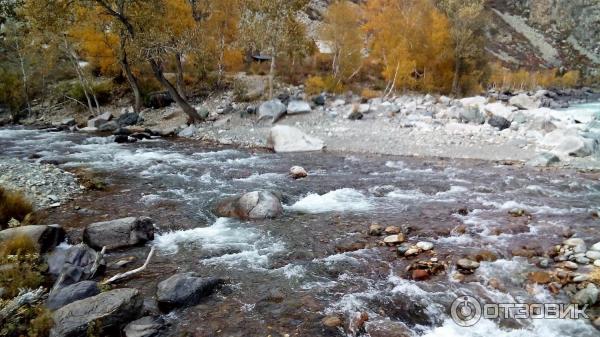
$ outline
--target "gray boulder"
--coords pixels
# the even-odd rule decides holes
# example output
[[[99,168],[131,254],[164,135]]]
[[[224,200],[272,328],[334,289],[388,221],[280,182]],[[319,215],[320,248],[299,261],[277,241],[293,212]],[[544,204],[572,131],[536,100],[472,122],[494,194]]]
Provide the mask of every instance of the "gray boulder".
[[[119,125],[117,122],[113,121],[109,121],[105,123],[98,127],[98,131],[103,132],[112,132],[116,131],[119,127]]]
[[[187,127],[179,132],[178,135],[179,137],[190,138],[195,136],[197,132],[197,128],[193,125],[191,125]]]
[[[45,253],[51,251],[65,239],[65,231],[59,225],[52,225],[48,226],[44,225],[31,225],[25,226],[11,228],[0,231],[0,242],[11,239],[15,237],[25,236],[31,239],[31,240],[36,246],[40,253]]]
[[[537,156],[526,163],[527,166],[536,167],[547,167],[553,164],[559,163],[560,161],[559,157],[551,153],[542,153]]]
[[[287,110],[287,114],[290,115],[306,113],[308,113],[312,111],[310,104],[308,102],[300,100],[293,100],[288,103]]]
[[[274,151],[279,153],[288,152],[298,152],[321,151],[325,146],[323,141],[315,137],[309,136],[297,128],[284,125],[280,125],[272,128],[270,131],[267,142],[270,147],[274,149]]]
[[[224,283],[221,279],[209,277],[205,278],[198,277],[196,273],[181,273],[172,276],[158,284],[156,296],[158,304],[161,310],[168,311],[178,307],[194,306],[200,302],[200,300],[212,294],[214,290]]]
[[[500,116],[495,115],[488,119],[488,124],[493,127],[497,128],[501,131],[510,128],[511,124],[511,122],[505,118]]]
[[[76,124],[76,120],[74,118],[70,117],[71,118],[66,118],[62,120],[61,120],[60,124],[62,125],[71,126],[75,126]]]
[[[160,331],[164,326],[164,320],[159,317],[154,317],[146,316],[134,321],[130,323],[124,328],[124,332],[126,337],[153,337],[158,335]]]
[[[595,304],[598,300],[599,292],[598,288],[591,282],[587,287],[579,291],[570,299],[573,304],[577,304],[581,306],[587,305],[591,306]]]
[[[258,111],[258,121],[264,120],[268,120],[270,119],[272,123],[276,122],[285,115],[287,108],[278,98],[273,100],[267,101],[261,104]]]
[[[71,303],[55,311],[53,315],[54,325],[50,333],[50,337],[75,337],[86,336],[89,330],[95,331],[101,336],[119,336],[121,328],[131,321],[139,317],[143,307],[143,299],[138,290],[132,289],[117,289]]]
[[[541,107],[541,102],[533,97],[531,97],[526,94],[519,94],[519,95],[512,97],[509,101],[510,104],[520,109],[525,110],[530,110],[537,109]]]
[[[62,288],[54,289],[49,295],[45,306],[51,310],[55,310],[73,302],[98,295],[100,291],[96,282],[92,281],[83,281]]]
[[[99,250],[103,247],[107,247],[107,249],[113,249],[124,248],[143,244],[154,239],[154,227],[152,219],[145,217],[129,217],[110,221],[93,223],[85,228],[83,235],[84,242],[93,248]]]
[[[107,112],[89,120],[88,123],[88,127],[91,128],[98,128],[112,119],[112,112]]]
[[[118,117],[117,122],[119,126],[120,127],[131,126],[137,124],[140,116],[137,113],[131,112],[122,115]]]
[[[217,203],[215,208],[215,212],[218,216],[225,217],[230,217],[242,219],[261,219],[274,218],[283,215],[283,208],[280,200],[278,196],[271,192],[265,191],[254,191],[240,196],[226,199]]]
[[[47,263],[51,274],[57,275],[57,280],[54,289],[58,289],[65,286],[77,283],[81,281],[88,280],[94,277],[94,273],[101,273],[105,267],[105,261],[100,259],[97,252],[84,244],[81,244],[71,247],[67,250],[56,250],[47,258]],[[94,267],[95,263],[98,266]]]
[[[477,106],[468,106],[459,110],[459,120],[464,123],[483,124],[484,124],[485,120],[485,117]]]
[[[597,144],[595,140],[578,136],[567,136],[559,143],[554,151],[576,157],[584,157],[589,156],[595,152],[597,147]]]

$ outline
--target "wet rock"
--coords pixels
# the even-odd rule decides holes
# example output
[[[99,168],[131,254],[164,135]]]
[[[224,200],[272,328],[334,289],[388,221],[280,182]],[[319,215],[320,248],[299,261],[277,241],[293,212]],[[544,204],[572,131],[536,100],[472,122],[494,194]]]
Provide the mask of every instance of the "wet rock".
[[[54,225],[49,226],[43,225],[28,225],[30,226],[25,226],[10,228],[0,231],[0,242],[12,239],[13,238],[23,236],[27,237],[35,244],[37,249],[42,253],[48,252],[52,250],[64,240],[65,236],[65,232],[60,226]]]
[[[410,247],[404,254],[404,256],[408,257],[418,255],[421,251],[420,249],[415,246],[416,247]]]
[[[423,281],[429,279],[431,276],[429,271],[427,270],[421,269],[417,269],[412,271],[412,279],[416,281]]]
[[[531,272],[528,276],[529,281],[534,283],[541,284],[547,284],[551,282],[552,280],[550,273],[546,272]]]
[[[308,135],[294,127],[279,125],[281,126],[276,126],[271,129],[268,138],[268,143],[269,147],[273,148],[275,152],[281,153],[288,152],[298,152],[321,151],[325,146],[322,140]]]
[[[300,100],[292,100],[288,103],[287,110],[287,114],[290,115],[306,113],[308,113],[312,111],[310,104],[308,102]]]
[[[117,122],[120,128],[121,127],[136,125],[138,122],[139,118],[139,114],[133,112],[129,112],[122,115],[118,117]]]
[[[587,247],[583,239],[577,238],[571,238],[564,241],[563,240],[563,245],[573,249],[574,253],[584,253],[587,251]]]
[[[46,305],[51,310],[55,310],[73,302],[98,295],[100,291],[97,283],[93,281],[83,281],[77,283],[53,290],[49,294]]]
[[[343,322],[341,318],[337,316],[331,315],[333,316],[328,316],[322,319],[322,324],[327,328],[337,328],[342,326],[343,324]]]
[[[358,336],[361,334],[365,332],[365,324],[369,319],[368,313],[364,312],[356,312],[350,319],[348,330],[352,336]]]
[[[111,112],[107,112],[89,120],[87,126],[90,128],[98,128],[100,127],[109,121],[112,117],[112,113]]]
[[[560,162],[560,161],[559,157],[553,154],[549,153],[542,153],[537,156],[526,163],[527,166],[534,167],[547,167]]]
[[[113,135],[118,136],[128,136],[132,134],[132,132],[130,129],[121,127],[115,131],[114,130]]]
[[[386,185],[382,186],[376,186],[372,188],[369,189],[369,192],[373,194],[376,197],[384,197],[389,193],[395,190],[395,186],[391,185]]]
[[[365,248],[366,247],[366,243],[361,241],[357,241],[349,239],[347,239],[336,243],[335,247],[336,251],[340,253],[349,252],[360,250]]]
[[[578,136],[567,136],[555,147],[554,151],[561,153],[571,156],[576,157],[585,157],[589,156],[595,152],[597,148],[597,143],[595,140]]]
[[[407,243],[403,243],[398,246],[397,246],[396,250],[398,255],[400,256],[404,256],[408,250],[409,251],[411,249],[411,245]]]
[[[152,219],[145,217],[130,217],[109,221],[94,223],[86,226],[83,235],[84,242],[93,248],[99,250],[106,246],[109,249],[115,249],[141,245],[149,241],[154,239],[154,227]]]
[[[456,263],[457,266],[460,272],[467,273],[471,273],[478,268],[479,268],[480,264],[478,262],[468,259],[462,258],[464,259],[459,259]]]
[[[416,247],[424,251],[428,251],[432,249],[433,249],[434,246],[433,243],[429,242],[421,241],[423,242],[418,242],[416,245]]]
[[[275,123],[285,115],[287,108],[278,98],[273,100],[267,101],[261,104],[258,110],[258,121],[264,120],[268,120],[270,119],[272,123]]]
[[[535,98],[531,97],[526,94],[519,94],[519,95],[512,97],[509,101],[510,104],[522,110],[530,110],[537,109],[541,107],[541,103],[537,100]]]
[[[401,228],[397,226],[389,226],[385,228],[385,233],[389,235],[396,234],[402,233],[401,232]]]
[[[150,139],[152,138],[151,134],[144,132],[138,132],[131,134],[131,136],[129,137],[139,140]]]
[[[182,307],[193,306],[197,304],[204,298],[212,294],[224,281],[220,279],[211,277],[203,278],[199,277],[194,273],[181,273],[172,276],[166,280],[159,282],[156,295],[158,304],[162,311],[169,311],[175,308]]]
[[[380,236],[382,235],[384,231],[382,226],[378,224],[371,224],[369,228],[368,234],[371,236]]]
[[[101,132],[112,132],[116,131],[119,127],[119,125],[114,121],[111,121],[107,122],[98,127],[98,131]]]
[[[390,235],[384,238],[384,240],[383,240],[386,245],[397,245],[404,242],[405,238],[403,234],[401,232],[400,234]]]
[[[511,122],[505,118],[500,116],[494,115],[488,120],[488,124],[493,127],[497,128],[501,131],[510,128],[511,124]]]
[[[589,250],[586,254],[586,258],[587,257],[592,260],[600,260],[600,252],[598,251],[593,250]]]
[[[134,321],[130,323],[124,328],[124,332],[126,337],[154,337],[158,335],[165,325],[164,320],[160,317],[156,317],[146,316]]]
[[[116,289],[95,296],[71,303],[55,311],[53,315],[54,325],[50,333],[50,337],[75,337],[86,336],[90,329],[102,336],[119,335],[121,328],[126,324],[139,316],[143,306],[143,299],[138,290],[132,289]]]
[[[283,214],[283,208],[280,200],[278,196],[271,192],[265,191],[255,191],[236,197],[228,198],[217,203],[214,209],[215,214],[222,217],[227,217],[243,219],[263,219],[279,217]]]
[[[308,175],[307,171],[302,167],[298,166],[292,166],[294,167],[290,168],[290,172],[289,175],[294,179],[299,179],[307,177]]]
[[[187,138],[191,138],[195,136],[197,132],[197,130],[196,126],[192,125],[189,126],[182,130],[178,133],[178,137]]]
[[[49,256],[47,261],[50,273],[58,275],[56,283],[54,287],[56,289],[82,281],[91,279],[94,275],[94,268],[97,268],[95,272],[99,275],[105,267],[105,261],[100,259],[97,252],[84,244],[80,244],[75,246],[70,247],[63,255],[58,250]],[[93,266],[97,263],[97,267]]]
[[[580,305],[581,306],[587,305],[591,306],[595,304],[598,299],[599,291],[597,287],[593,283],[589,283],[587,287],[577,292],[571,299],[571,303]]]

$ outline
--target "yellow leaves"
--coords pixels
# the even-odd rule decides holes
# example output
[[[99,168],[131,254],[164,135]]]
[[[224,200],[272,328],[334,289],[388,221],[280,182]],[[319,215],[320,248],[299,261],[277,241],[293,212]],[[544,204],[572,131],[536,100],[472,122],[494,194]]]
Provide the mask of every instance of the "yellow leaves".
[[[533,90],[539,87],[544,88],[566,88],[578,86],[581,80],[579,71],[575,70],[569,71],[562,75],[558,71],[554,69],[534,71],[529,71],[525,69],[520,69],[516,71],[512,71],[496,63],[492,65],[492,73],[489,82],[489,86],[495,88],[503,90]]]

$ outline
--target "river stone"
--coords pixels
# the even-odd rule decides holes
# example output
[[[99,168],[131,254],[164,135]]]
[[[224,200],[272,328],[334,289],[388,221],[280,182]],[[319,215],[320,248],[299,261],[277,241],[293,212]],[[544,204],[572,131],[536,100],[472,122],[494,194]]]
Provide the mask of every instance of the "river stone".
[[[283,125],[279,125],[272,128],[270,131],[267,142],[269,147],[275,150],[274,151],[279,153],[292,152],[300,152],[321,151],[324,147],[324,142],[316,137],[309,136],[297,128]]]
[[[586,253],[586,257],[593,260],[600,260],[600,252],[592,250],[590,250]]]
[[[474,106],[468,106],[464,108],[463,108],[459,111],[459,115],[458,117],[460,121],[464,123],[483,124],[485,121],[485,117],[481,112],[478,107]]]
[[[178,137],[189,138],[193,137],[195,136],[197,132],[197,128],[193,125],[191,125],[182,130],[178,133]]]
[[[421,241],[423,242],[418,242],[416,245],[418,248],[424,251],[428,251],[432,249],[433,249],[434,246],[433,243],[429,242]]]
[[[110,221],[100,222],[91,224],[86,227],[83,234],[83,239],[86,244],[95,249],[99,250],[103,247],[107,247],[107,249],[115,249],[141,245],[149,241],[154,239],[154,227],[152,219],[145,217],[129,217]]]
[[[77,337],[86,336],[89,328],[99,333],[97,335],[104,336],[119,335],[121,328],[130,321],[139,317],[143,307],[143,299],[138,290],[125,288],[108,291],[95,296],[71,303],[55,311],[53,315],[54,325],[50,333],[50,337]]]
[[[471,271],[476,269],[479,268],[480,264],[478,262],[468,259],[466,259],[462,258],[464,259],[459,259],[456,264],[461,269],[467,270],[471,270]]]
[[[223,284],[223,280],[218,278],[210,277],[202,278],[194,273],[181,273],[172,276],[166,280],[159,282],[156,295],[158,304],[162,311],[169,311],[175,308],[182,307],[193,306],[198,304],[200,300],[212,294],[216,288]]]
[[[581,306],[588,305],[592,306],[596,303],[598,299],[599,291],[597,287],[591,282],[587,287],[577,292],[571,299],[571,303],[580,305]]]
[[[98,127],[98,131],[101,132],[112,132],[116,131],[119,127],[119,125],[114,121],[111,121],[107,122]]]
[[[299,179],[307,177],[308,175],[307,171],[302,167],[298,166],[292,166],[294,167],[290,168],[290,176],[294,179]]]
[[[519,95],[512,97],[509,101],[510,104],[522,110],[530,110],[537,109],[541,107],[541,102],[532,97],[531,97],[526,94],[519,94]]]
[[[161,317],[156,317],[146,316],[134,321],[130,323],[124,328],[124,332],[126,337],[153,337],[158,335],[160,331],[164,326],[164,321]]]
[[[107,112],[89,120],[87,126],[90,128],[99,128],[106,123],[112,118],[112,114],[111,112]]]
[[[30,226],[25,226],[10,228],[0,231],[0,242],[11,239],[15,237],[22,236],[28,237],[36,246],[39,252],[44,253],[51,251],[65,239],[65,232],[60,226],[54,225],[47,226],[45,225],[28,225]]]
[[[560,161],[559,157],[551,153],[542,153],[537,156],[526,163],[527,166],[534,167],[547,167],[554,164],[559,163]]]
[[[584,253],[587,251],[587,247],[584,240],[579,238],[571,238],[564,241],[563,240],[563,245],[574,248],[573,249],[574,253]]]
[[[390,235],[386,237],[385,237],[383,241],[388,245],[397,245],[403,242],[404,242],[405,238],[404,239],[404,234],[400,233],[401,234]]]
[[[368,234],[371,236],[379,236],[383,234],[383,230],[384,230],[382,226],[378,224],[371,224],[369,227]]]
[[[292,100],[288,103],[287,110],[287,114],[290,115],[298,114],[307,113],[311,112],[311,107],[309,103],[305,101],[299,100]]]
[[[139,119],[139,115],[138,114],[133,112],[129,112],[122,115],[118,117],[117,122],[120,128],[121,127],[129,126],[137,124]]]
[[[590,248],[590,250],[595,251],[599,251],[600,253],[600,242],[593,244]]]
[[[267,101],[261,104],[258,110],[258,121],[271,119],[272,124],[276,122],[285,115],[287,108],[278,98],[273,100]]]
[[[50,292],[45,306],[51,310],[55,310],[73,302],[98,295],[100,291],[96,282],[92,281],[84,281],[56,289]]]
[[[80,244],[71,247],[62,254],[62,250],[55,250],[48,258],[47,262],[50,273],[57,275],[57,280],[54,288],[56,289],[68,285],[74,284],[83,280],[87,280],[93,277],[93,267],[96,260],[98,260],[98,253],[94,250],[84,244]],[[101,259],[98,264],[98,269],[95,273],[101,273],[105,267],[105,261]]]
[[[215,209],[216,215],[223,217],[230,217],[242,219],[261,219],[274,218],[283,215],[283,208],[279,197],[273,193],[268,191],[253,191],[237,197],[228,198],[217,203]]]
[[[510,128],[511,124],[511,122],[505,118],[500,116],[494,115],[488,120],[488,124],[493,127],[497,128],[501,131]]]
[[[575,157],[585,157],[589,156],[594,153],[597,147],[597,144],[595,140],[578,136],[568,136],[563,138],[560,142],[554,149],[556,152]]]

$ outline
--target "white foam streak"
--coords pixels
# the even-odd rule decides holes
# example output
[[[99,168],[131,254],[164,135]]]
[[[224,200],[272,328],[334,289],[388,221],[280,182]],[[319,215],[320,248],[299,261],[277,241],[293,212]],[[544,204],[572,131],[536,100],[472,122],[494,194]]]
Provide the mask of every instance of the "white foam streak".
[[[344,212],[349,211],[362,212],[370,210],[373,206],[370,200],[362,193],[354,189],[349,188],[345,188],[329,192],[323,195],[313,194],[308,195],[291,206],[285,206],[288,210],[306,213],[314,214],[332,212]]]

